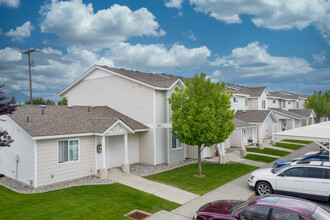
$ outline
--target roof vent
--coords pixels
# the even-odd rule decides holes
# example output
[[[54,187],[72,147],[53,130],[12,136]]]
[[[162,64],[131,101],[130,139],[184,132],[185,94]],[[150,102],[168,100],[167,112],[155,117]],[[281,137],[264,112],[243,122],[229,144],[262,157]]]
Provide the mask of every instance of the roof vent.
[[[91,111],[89,106],[88,109],[88,113],[92,112]]]
[[[27,116],[26,121],[27,124],[30,124],[29,116]]]
[[[241,111],[244,113],[246,113],[246,110]]]
[[[71,105],[67,105],[67,108],[72,108],[72,106]]]
[[[42,114],[40,115],[44,116],[45,115],[44,110],[43,108],[42,110]]]
[[[92,110],[93,109],[97,108],[95,106],[91,106]]]
[[[40,108],[46,108],[46,105],[40,105]]]

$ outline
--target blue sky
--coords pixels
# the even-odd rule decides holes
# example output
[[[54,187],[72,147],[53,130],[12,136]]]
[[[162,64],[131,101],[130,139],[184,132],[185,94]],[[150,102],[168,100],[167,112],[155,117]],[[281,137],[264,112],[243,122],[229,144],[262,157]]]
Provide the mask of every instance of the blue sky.
[[[204,72],[213,80],[249,86],[265,86],[272,91],[283,90],[311,95],[313,91],[330,89],[330,2],[323,0],[271,0],[267,1],[257,0],[250,1],[244,0],[229,1],[225,0],[127,0],[117,1],[111,0],[93,1],[75,0],[71,1],[17,0],[0,0],[0,82],[7,82],[6,88],[13,94],[29,94],[27,56],[19,53],[29,48],[35,48],[38,52],[31,54],[35,65],[32,69],[33,95],[58,100],[55,94],[71,82],[94,64],[99,64],[151,72],[160,72],[191,77],[196,73]]]

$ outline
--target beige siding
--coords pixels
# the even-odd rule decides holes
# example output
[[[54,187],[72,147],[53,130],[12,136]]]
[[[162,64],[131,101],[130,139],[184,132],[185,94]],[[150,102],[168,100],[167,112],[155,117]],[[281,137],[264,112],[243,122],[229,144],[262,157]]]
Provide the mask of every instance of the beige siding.
[[[68,105],[83,105],[108,106],[144,124],[151,124],[154,122],[153,113],[153,89],[121,77],[107,73],[102,70],[96,70],[89,78],[82,81],[65,94],[68,99]]]
[[[148,164],[154,164],[154,129],[150,129],[148,132],[144,132],[140,133],[140,162]]]
[[[258,98],[249,98],[249,103],[248,110],[258,110]]]
[[[6,120],[4,121],[0,121],[0,127],[5,130],[7,130],[9,134],[14,141],[10,147],[0,147],[0,173],[12,178],[15,179],[17,171],[17,179],[23,183],[30,184],[31,179],[35,185],[34,174],[34,169],[35,163],[34,156],[34,142],[30,136],[21,128],[14,123],[8,116],[1,116],[0,120]],[[17,154],[19,158],[17,169],[16,168],[16,163],[12,156]]]
[[[95,136],[87,136],[89,137],[69,138],[72,139],[79,139],[79,160],[74,162],[58,163],[58,148],[57,144],[58,140],[64,140],[62,139],[57,139],[45,140],[37,141],[37,157],[38,167],[37,172],[38,178],[38,186],[42,186],[78,178],[91,175],[96,173],[95,168],[95,155],[96,151],[95,142]]]

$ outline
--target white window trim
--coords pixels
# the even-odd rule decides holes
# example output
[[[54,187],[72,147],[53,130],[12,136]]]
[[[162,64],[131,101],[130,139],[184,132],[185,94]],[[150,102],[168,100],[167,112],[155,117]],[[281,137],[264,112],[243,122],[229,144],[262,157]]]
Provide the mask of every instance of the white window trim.
[[[76,139],[63,139],[57,140],[57,164],[61,165],[64,164],[79,162],[80,160],[80,139],[78,138],[74,138]],[[78,142],[78,160],[72,161],[70,161],[59,163],[59,157],[58,153],[59,147],[58,149],[59,145],[59,141],[74,141],[77,140]],[[69,153],[68,156],[69,158]],[[68,149],[69,151],[69,148]]]
[[[239,102],[239,98],[235,96],[233,98],[233,103],[237,103]],[[235,102],[235,98],[237,101]]]
[[[173,148],[172,141],[173,135],[172,133],[171,144],[171,150],[178,150],[183,148],[183,143],[179,142],[181,143],[181,147]],[[178,140],[177,137],[176,140]]]
[[[274,98],[273,100],[273,104],[276,104],[276,100]]]

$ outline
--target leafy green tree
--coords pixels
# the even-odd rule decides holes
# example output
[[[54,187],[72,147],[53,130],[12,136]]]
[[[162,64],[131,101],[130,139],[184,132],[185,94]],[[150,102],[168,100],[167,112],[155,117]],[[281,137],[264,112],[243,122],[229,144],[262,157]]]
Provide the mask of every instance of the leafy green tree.
[[[233,131],[235,127],[234,123],[232,121],[235,117],[234,110],[231,110],[231,104],[230,100],[232,93],[226,91],[224,83],[214,83],[208,78],[207,78],[205,73],[201,73],[199,77],[198,73],[190,80],[185,81],[186,89],[175,88],[175,93],[172,93],[169,99],[173,113],[171,117],[172,123],[172,134],[181,142],[198,148],[198,176],[202,176],[201,153],[204,147],[208,147],[225,141]]]
[[[64,98],[56,103],[58,104],[56,105],[67,105],[67,100],[68,99]]]
[[[323,95],[321,91],[318,92],[314,91],[313,95],[308,97],[304,104],[304,108],[307,109],[313,109],[315,113],[318,120],[320,120],[321,117],[330,117],[330,90],[326,90]]]
[[[43,98],[39,96],[35,98],[33,98],[33,104],[36,105],[55,105],[55,102],[54,101],[47,99],[45,102],[44,98]],[[24,103],[26,104],[30,104],[30,101],[29,100]]]

